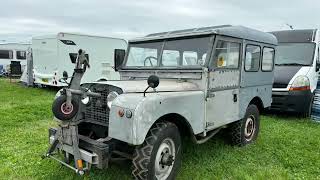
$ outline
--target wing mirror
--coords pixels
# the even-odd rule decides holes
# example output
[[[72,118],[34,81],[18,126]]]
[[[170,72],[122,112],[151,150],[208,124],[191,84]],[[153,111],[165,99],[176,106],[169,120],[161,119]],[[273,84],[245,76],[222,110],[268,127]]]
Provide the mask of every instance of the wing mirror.
[[[125,50],[121,49],[115,49],[114,54],[114,67],[115,71],[118,71],[121,67],[124,61],[125,57]]]
[[[150,77],[149,75],[147,82],[149,87],[154,88],[156,88],[159,84],[159,77],[155,75],[151,75]]]
[[[150,75],[147,80],[148,86],[145,90],[144,92],[144,96],[145,98],[145,94],[147,90],[151,87],[151,88],[155,88],[158,87],[159,83],[159,77],[155,75]]]

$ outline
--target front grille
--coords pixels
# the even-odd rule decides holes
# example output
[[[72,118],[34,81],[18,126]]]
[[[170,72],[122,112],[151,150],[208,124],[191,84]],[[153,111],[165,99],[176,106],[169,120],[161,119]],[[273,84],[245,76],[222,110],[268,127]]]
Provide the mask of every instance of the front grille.
[[[274,83],[273,86],[273,88],[287,88],[288,84],[286,84]]]
[[[105,84],[85,84],[84,87],[88,88],[92,92],[100,93],[103,96],[99,98],[93,97],[91,97],[89,104],[85,106],[84,115],[85,121],[88,122],[105,126],[109,126],[109,111],[110,111],[107,105],[107,97],[110,91],[115,91],[119,94],[123,93],[121,89],[117,87]]]
[[[95,87],[90,91],[94,92],[99,93],[102,95],[102,98],[100,98],[92,97],[89,104],[86,106],[85,115],[85,120],[93,123],[103,125],[108,126],[109,122],[109,109],[107,105],[107,97],[109,93],[109,92],[108,88],[95,88]]]

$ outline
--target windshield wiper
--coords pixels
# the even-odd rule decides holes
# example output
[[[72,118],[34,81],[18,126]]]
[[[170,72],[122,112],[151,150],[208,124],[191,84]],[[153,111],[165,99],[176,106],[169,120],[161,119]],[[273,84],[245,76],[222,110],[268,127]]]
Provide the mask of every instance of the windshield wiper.
[[[280,63],[282,64],[278,63],[274,65],[281,66],[309,66],[309,64],[293,63]]]

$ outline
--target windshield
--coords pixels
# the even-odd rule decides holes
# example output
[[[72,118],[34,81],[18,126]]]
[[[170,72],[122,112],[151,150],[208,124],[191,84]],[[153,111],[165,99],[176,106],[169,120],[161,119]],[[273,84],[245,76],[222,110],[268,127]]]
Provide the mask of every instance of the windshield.
[[[275,64],[278,65],[311,65],[313,61],[315,47],[315,43],[280,43],[277,48],[277,54],[275,60]]]
[[[199,67],[203,65],[205,61],[207,52],[209,48],[210,36],[205,36],[207,37],[202,37],[178,39],[161,41],[155,42],[131,43],[130,45],[129,52],[126,64],[127,67]]]

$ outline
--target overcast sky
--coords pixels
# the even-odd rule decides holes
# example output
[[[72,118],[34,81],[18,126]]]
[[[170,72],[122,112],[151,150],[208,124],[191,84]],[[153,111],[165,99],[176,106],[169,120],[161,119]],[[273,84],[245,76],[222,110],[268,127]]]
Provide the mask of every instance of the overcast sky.
[[[209,26],[225,24],[242,25],[265,31],[284,29],[288,29],[286,23],[291,24],[295,29],[308,28],[320,28],[320,0],[270,0],[266,1],[258,0],[156,0],[119,0],[115,1],[111,0],[1,0],[0,23],[0,41],[6,40],[9,41],[23,41],[37,35],[51,34],[59,32],[74,32],[97,35],[120,37],[127,39],[145,35],[150,33],[188,28]]]

